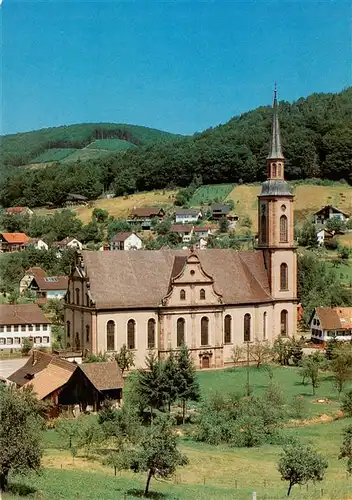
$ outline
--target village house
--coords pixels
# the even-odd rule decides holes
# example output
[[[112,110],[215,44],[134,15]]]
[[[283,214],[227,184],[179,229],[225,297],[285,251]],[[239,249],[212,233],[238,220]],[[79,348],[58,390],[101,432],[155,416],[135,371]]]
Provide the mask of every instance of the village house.
[[[323,228],[317,231],[316,230],[316,234],[319,247],[320,246],[324,246],[325,241],[333,238],[334,236],[332,232],[326,230],[326,229]]]
[[[5,210],[5,214],[8,215],[29,215],[29,216],[33,215],[33,211],[28,207],[17,206],[15,207],[10,207]]]
[[[65,328],[68,347],[96,354],[100,352],[115,353],[124,344],[135,353],[135,368],[145,367],[145,356],[153,349],[162,359],[172,349],[178,350],[183,342],[188,345],[197,368],[219,368],[231,365],[233,346],[243,346],[257,339],[263,342],[272,342],[279,336],[285,337],[294,335],[297,330],[297,269],[293,227],[294,196],[284,178],[284,159],[281,148],[277,110],[277,100],[275,92],[271,143],[267,163],[267,178],[258,197],[258,243],[255,251],[236,251],[232,249],[182,250],[163,250],[131,252],[120,252],[118,259],[113,252],[82,252],[70,277],[65,306]],[[198,218],[202,214],[188,210],[178,212],[184,223],[189,215]]]
[[[335,207],[331,205],[327,205],[318,211],[314,213],[314,216],[315,224],[321,224],[325,225],[327,221],[327,220],[332,219],[334,218],[342,221],[343,222],[347,222],[349,219],[349,215]]]
[[[33,350],[25,365],[7,378],[19,388],[32,387],[33,391],[38,399],[50,403],[49,413],[51,417],[56,417],[62,410],[73,411],[75,406],[79,404],[79,411],[99,410],[102,402],[108,398],[120,404],[122,398],[123,378],[120,369],[115,361],[99,363],[90,363],[78,365],[52,354]]]
[[[310,322],[311,338],[314,343],[324,343],[333,338],[342,341],[352,341],[352,307],[336,307],[332,308],[328,307],[317,307],[313,313]]]
[[[29,246],[31,246],[37,250],[48,250],[49,246],[48,245],[45,241],[40,238],[29,238],[27,245],[26,243],[27,248]]]
[[[37,302],[41,304],[45,303],[49,300],[56,300],[63,299],[66,294],[68,286],[68,276],[48,276],[46,272],[39,267],[33,267],[28,270],[20,282],[20,293],[22,294],[28,291],[35,295]]]
[[[182,242],[187,243],[191,241],[193,231],[193,227],[192,225],[182,224],[173,224],[171,227],[171,232],[178,235],[180,238]]]
[[[111,240],[110,245],[110,251],[119,250],[139,250],[142,248],[143,244],[142,240],[136,233],[132,232],[120,232],[115,235]]]
[[[213,229],[209,226],[194,226],[193,229],[193,233],[198,241],[199,238],[206,239],[212,234]]]
[[[175,215],[175,220],[176,224],[179,223],[194,223],[198,221],[198,220],[202,218],[202,213],[200,210],[196,209],[186,208],[188,209],[182,208],[176,210]]]
[[[230,211],[230,206],[225,204],[215,203],[211,205],[211,219],[214,220],[218,220],[222,218],[223,217],[227,217]]]
[[[20,349],[23,343],[24,338],[28,338],[33,347],[51,347],[51,321],[46,317],[37,304],[18,304],[14,305],[6,304],[0,306],[0,350]]]
[[[60,250],[65,248],[69,248],[77,250],[82,250],[83,246],[83,244],[77,239],[73,237],[67,237],[62,240],[58,242],[53,242],[52,246],[57,248]]]
[[[154,206],[148,207],[136,207],[131,211],[130,217],[127,221],[132,227],[139,226],[144,230],[151,230],[152,220],[157,218],[160,223],[164,219],[165,213],[164,209],[160,207],[152,207]]]
[[[89,200],[88,199],[88,198],[82,195],[73,193],[69,193],[66,197],[65,203],[64,203],[66,207],[77,205],[87,205]]]
[[[21,251],[25,249],[30,239],[25,233],[0,233],[0,253],[5,252],[10,252]]]

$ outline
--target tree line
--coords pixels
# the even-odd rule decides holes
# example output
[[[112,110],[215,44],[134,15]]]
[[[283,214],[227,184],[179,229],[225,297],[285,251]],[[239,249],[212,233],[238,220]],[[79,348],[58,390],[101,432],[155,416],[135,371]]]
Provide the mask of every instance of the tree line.
[[[38,169],[4,168],[0,184],[0,205],[6,206],[17,205],[40,206],[50,202],[59,204],[70,191],[81,194],[91,199],[97,198],[104,189],[113,189],[116,195],[178,186],[187,188],[195,177],[201,177],[204,184],[252,182],[264,180],[266,175],[266,159],[270,137],[272,110],[268,105],[233,118],[229,122],[190,137],[170,139],[146,145],[102,158],[67,164],[58,164]],[[285,101],[280,101],[280,119],[283,148],[286,159],[285,175],[287,179],[319,178],[352,182],[352,157],[350,147],[352,140],[352,88],[337,94],[313,94],[305,99],[301,98],[292,104]]]

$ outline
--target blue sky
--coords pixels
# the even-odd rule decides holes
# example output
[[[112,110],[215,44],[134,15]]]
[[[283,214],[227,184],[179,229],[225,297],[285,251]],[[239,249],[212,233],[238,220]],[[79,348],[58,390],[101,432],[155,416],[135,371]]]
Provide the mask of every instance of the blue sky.
[[[98,1],[28,1],[4,0],[1,7],[2,25],[2,133],[12,133],[53,126],[85,122],[112,122],[144,125],[177,133],[190,134],[227,121],[234,115],[271,102],[274,80],[278,82],[280,99],[291,101],[314,92],[337,92],[351,85],[351,2],[339,1],[235,1]]]

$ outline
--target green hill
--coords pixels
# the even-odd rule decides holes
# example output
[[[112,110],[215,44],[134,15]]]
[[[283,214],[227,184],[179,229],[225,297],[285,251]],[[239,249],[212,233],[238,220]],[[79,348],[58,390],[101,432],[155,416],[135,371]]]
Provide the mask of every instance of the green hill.
[[[106,150],[116,152],[123,151],[131,148],[136,147],[136,145],[128,141],[120,139],[100,139],[96,140],[87,146],[88,149],[93,149]]]
[[[1,159],[4,166],[15,166],[24,165],[30,163],[35,163],[61,160],[63,158],[47,159],[48,158],[55,157],[55,153],[51,154],[48,150],[76,149],[80,149],[84,148],[97,140],[118,139],[122,141],[125,146],[127,142],[135,146],[149,146],[159,143],[167,142],[180,136],[166,132],[141,126],[121,124],[103,123],[94,123],[90,124],[81,124],[43,129],[36,131],[7,135],[1,137]],[[120,147],[113,147],[111,142],[111,146],[105,149],[115,151],[124,149],[120,143]],[[44,160],[37,159],[44,155]],[[98,147],[100,149],[106,148]]]
[[[34,154],[33,137],[40,138],[45,151],[49,148],[76,148],[82,150],[74,153],[80,161],[74,161],[75,156],[68,156],[58,164],[37,169],[4,168],[0,180],[0,205],[7,206],[16,205],[40,206],[49,203],[60,203],[66,193],[75,192],[95,200],[104,189],[111,189],[118,195],[144,191],[188,186],[195,178],[199,184],[238,184],[264,181],[266,174],[266,157],[268,152],[271,130],[272,108],[267,105],[233,118],[229,122],[190,137],[182,137],[142,127],[105,124],[78,125],[23,134],[18,134],[23,138],[16,143],[15,136],[3,137],[3,148],[13,160],[5,159],[5,165],[13,165],[16,157],[19,165],[26,158],[35,158],[39,153]],[[285,158],[285,176],[289,180],[316,178],[325,180],[346,181],[352,184],[352,87],[337,94],[314,94],[291,103],[284,101],[279,102],[279,111],[282,141]],[[128,141],[136,146],[122,152],[91,151],[86,147],[93,142],[107,139]],[[50,134],[56,137],[62,136],[62,143],[49,142]],[[82,153],[90,155],[82,158]]]

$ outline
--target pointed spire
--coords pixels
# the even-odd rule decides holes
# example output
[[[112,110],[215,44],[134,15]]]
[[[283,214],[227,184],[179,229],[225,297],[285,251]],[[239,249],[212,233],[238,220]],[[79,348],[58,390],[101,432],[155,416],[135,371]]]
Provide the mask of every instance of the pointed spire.
[[[272,127],[272,134],[270,147],[269,154],[267,159],[284,159],[281,148],[281,143],[279,127],[278,113],[277,94],[277,87],[275,81],[274,94],[273,108]]]

